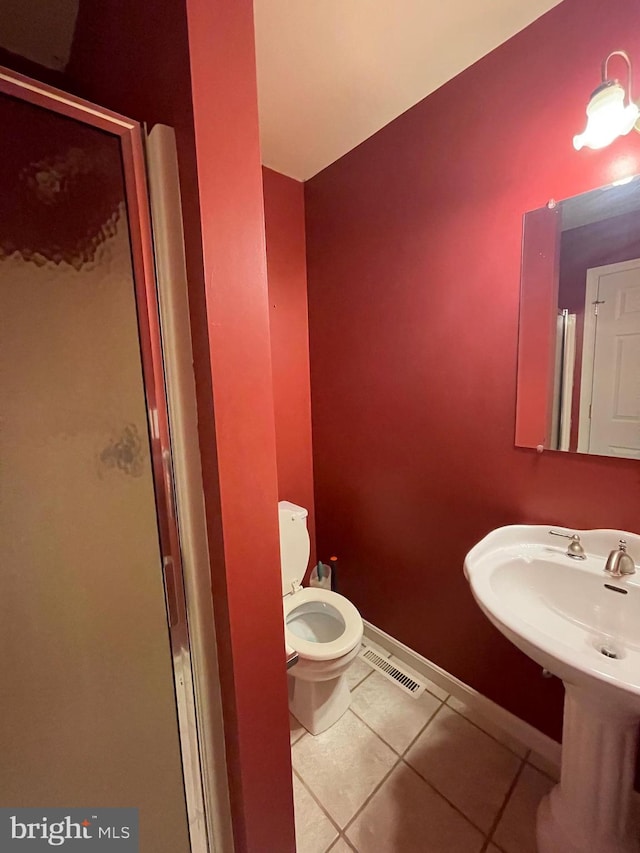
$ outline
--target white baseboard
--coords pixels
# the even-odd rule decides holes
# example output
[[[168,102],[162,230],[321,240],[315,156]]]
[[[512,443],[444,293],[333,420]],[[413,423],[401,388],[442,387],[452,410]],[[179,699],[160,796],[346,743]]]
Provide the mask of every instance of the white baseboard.
[[[527,748],[541,756],[553,766],[560,768],[561,745],[534,727],[497,704],[413,650],[364,619],[364,637],[375,643],[456,698],[462,701],[475,712],[500,728]]]

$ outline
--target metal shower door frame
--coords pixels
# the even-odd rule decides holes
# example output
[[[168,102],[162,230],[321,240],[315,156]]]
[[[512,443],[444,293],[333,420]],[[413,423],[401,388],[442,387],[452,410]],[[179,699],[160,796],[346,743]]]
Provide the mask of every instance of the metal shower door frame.
[[[108,133],[119,138],[124,178],[140,350],[148,423],[156,510],[174,680],[174,696],[180,686],[178,681],[186,660],[191,662],[190,645],[179,534],[175,507],[170,432],[154,262],[154,257],[142,131],[138,122],[0,66],[0,92]],[[196,819],[204,806],[201,775],[201,753],[195,720],[186,719],[186,710],[177,703],[177,714],[182,755],[183,780],[192,853],[208,853],[211,849],[205,828],[194,846],[194,824],[205,825]],[[200,791],[186,785],[184,745],[186,738],[198,757],[198,779],[192,781]]]

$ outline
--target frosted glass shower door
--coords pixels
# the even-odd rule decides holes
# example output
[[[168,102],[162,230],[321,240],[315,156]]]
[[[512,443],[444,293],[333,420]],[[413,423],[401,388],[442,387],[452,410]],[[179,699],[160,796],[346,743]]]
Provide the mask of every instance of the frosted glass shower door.
[[[15,807],[138,807],[142,853],[183,853],[190,850],[150,443],[127,206],[120,140],[104,131],[2,93],[0,107],[3,144],[0,162],[0,805]]]

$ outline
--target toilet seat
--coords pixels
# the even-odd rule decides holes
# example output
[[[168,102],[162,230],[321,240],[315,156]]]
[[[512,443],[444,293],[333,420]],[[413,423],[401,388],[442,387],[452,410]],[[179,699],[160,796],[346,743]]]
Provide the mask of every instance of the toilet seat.
[[[286,643],[294,649],[300,656],[309,660],[326,661],[338,658],[347,654],[361,641],[363,630],[362,618],[354,605],[344,597],[335,592],[315,587],[301,589],[286,597],[284,601],[285,635]],[[297,615],[305,628],[305,616],[309,614],[309,629],[305,632],[310,636],[316,633],[319,639],[304,638],[295,633],[289,626],[296,611],[300,611]]]

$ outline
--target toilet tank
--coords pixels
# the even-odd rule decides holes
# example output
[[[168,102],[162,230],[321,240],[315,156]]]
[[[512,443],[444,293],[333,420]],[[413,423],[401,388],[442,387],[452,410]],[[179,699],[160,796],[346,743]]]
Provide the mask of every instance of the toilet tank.
[[[310,554],[310,541],[307,526],[308,510],[288,501],[280,501],[278,505],[281,561],[282,587],[283,595],[292,592],[292,588],[299,586],[307,568]]]

